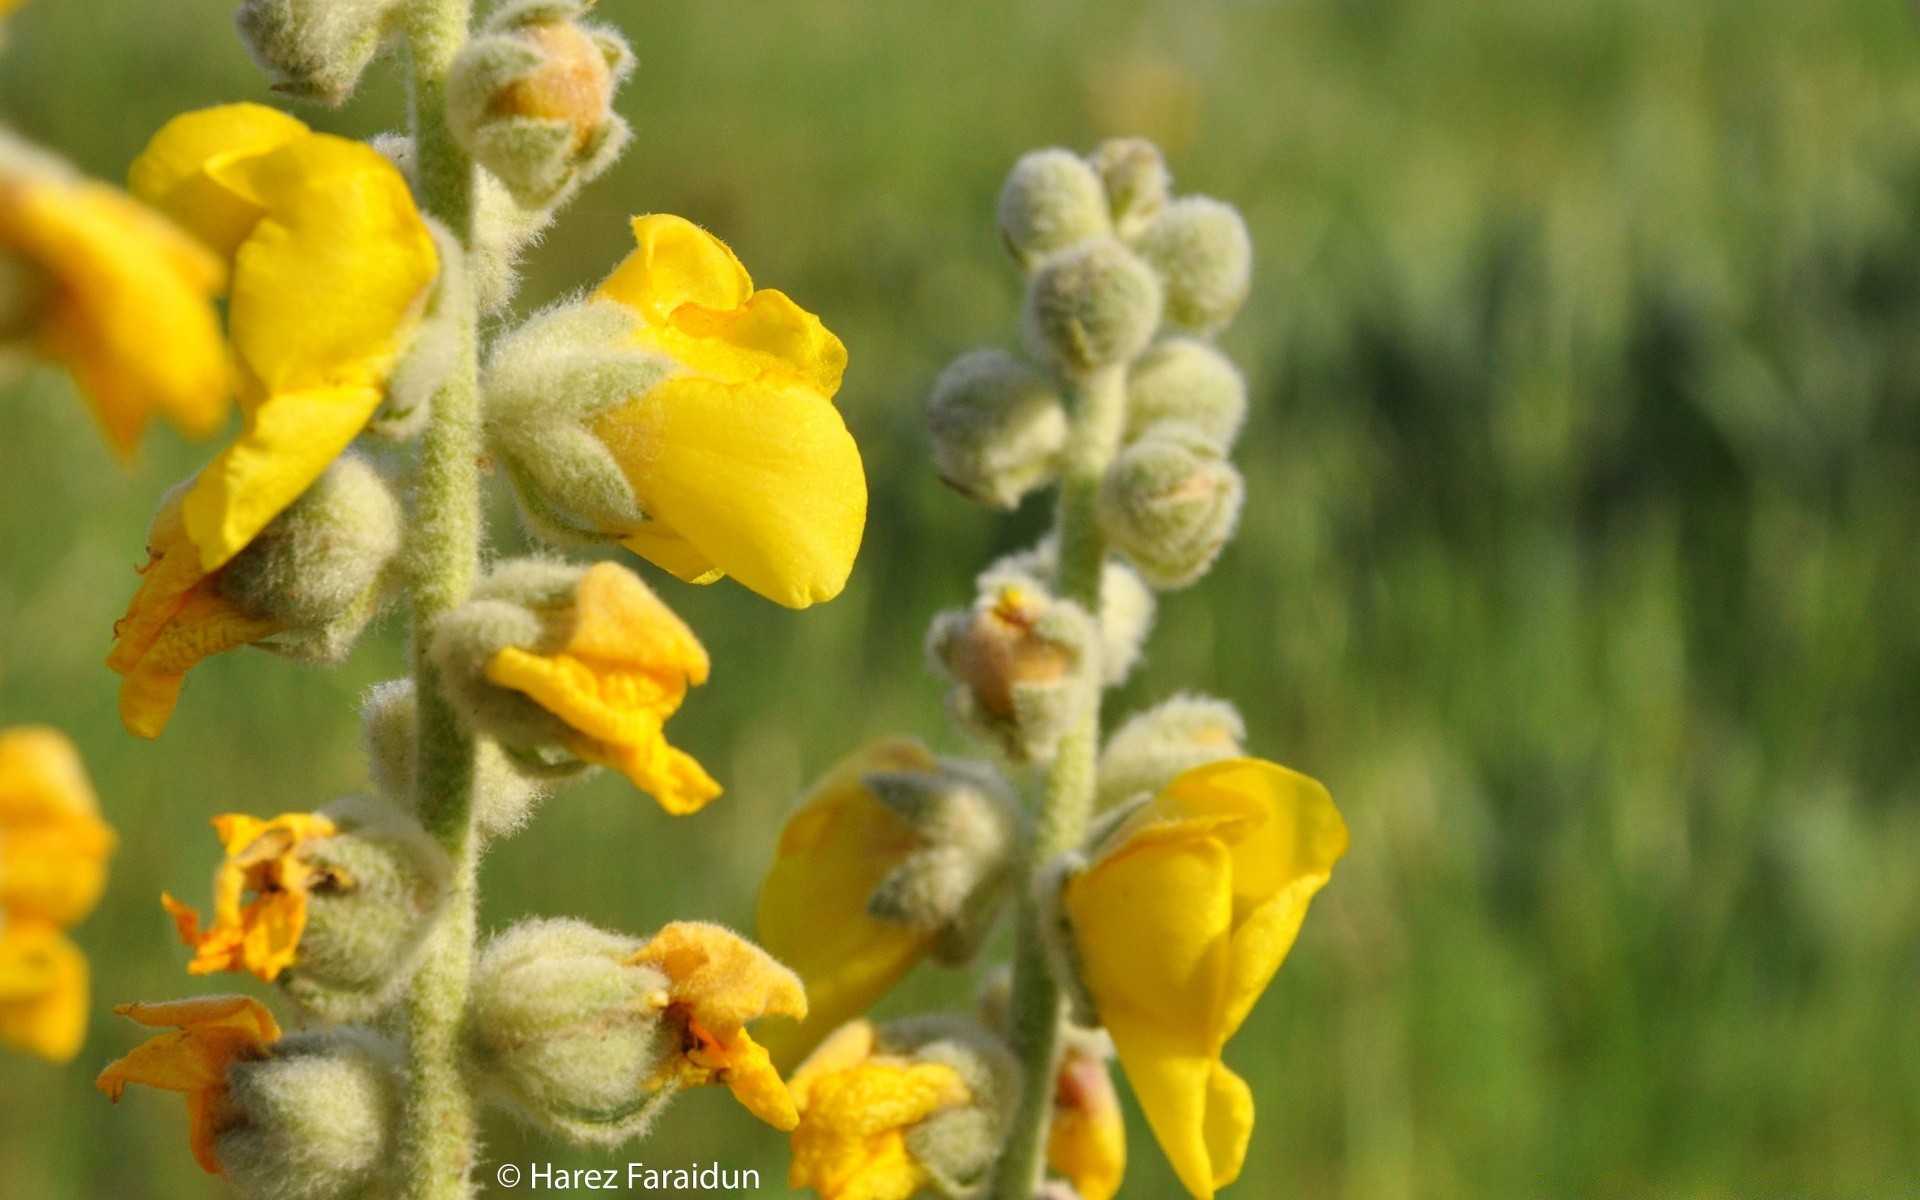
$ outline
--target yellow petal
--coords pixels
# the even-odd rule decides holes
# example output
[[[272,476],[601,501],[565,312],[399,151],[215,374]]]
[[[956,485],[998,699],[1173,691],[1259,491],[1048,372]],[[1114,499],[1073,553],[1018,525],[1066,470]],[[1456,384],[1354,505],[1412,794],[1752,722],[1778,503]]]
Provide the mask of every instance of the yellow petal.
[[[754,290],[748,272],[726,244],[685,219],[664,213],[634,218],[631,226],[639,247],[620,264],[597,291],[594,298],[614,301],[636,310],[649,325],[665,325],[677,309],[688,303],[726,311],[744,303]]]
[[[251,644],[279,632],[282,626],[274,620],[248,616],[219,594],[211,580],[204,580],[189,591],[143,654],[125,670],[118,705],[124,726],[137,737],[155,738],[163,731],[176,706],[188,670],[208,656]]]
[[[848,357],[844,344],[814,315],[777,290],[759,291],[738,308],[716,309],[697,304],[683,305],[664,326],[643,326],[636,334],[637,343],[667,353],[694,371],[731,383],[793,381],[830,400],[840,388]]]
[[[725,1044],[725,1057],[722,1078],[735,1098],[755,1116],[778,1130],[791,1131],[798,1123],[798,1111],[788,1088],[773,1065],[767,1051],[753,1040],[744,1030],[739,1030]]]
[[[94,907],[104,885],[104,864],[116,841],[111,830],[98,815],[98,805],[76,750],[67,736],[52,728],[35,726],[0,730],[0,907],[13,917],[32,917],[60,925],[75,923]]]
[[[0,931],[0,1044],[60,1063],[68,1062],[79,1052],[85,1036],[88,993],[88,963],[78,948],[50,924],[15,918],[7,921]]]
[[[251,998],[227,996],[154,1004],[121,1005],[116,1011],[144,1025],[154,1027],[177,1026],[181,1031],[156,1037],[109,1066],[98,1077],[95,1084],[116,1103],[130,1082],[186,1094],[192,1148],[198,1162],[208,1173],[221,1173],[214,1149],[217,1135],[239,1118],[230,1105],[226,1080],[228,1067],[237,1060],[259,1058],[280,1033],[269,1011]]]
[[[632,572],[607,561],[589,567],[575,588],[572,625],[565,643],[565,653],[585,659],[614,663],[697,686],[708,681],[710,658],[692,630]]]
[[[216,176],[233,162],[256,156],[307,135],[308,127],[293,117],[261,105],[242,103],[211,108],[181,115],[162,128],[129,170],[130,190],[192,232],[227,261],[263,214],[264,205]]]
[[[1053,1168],[1070,1181],[1081,1200],[1110,1200],[1119,1191],[1126,1165],[1125,1125],[1118,1098],[1105,1063],[1089,1055],[1070,1053],[1064,1059],[1058,1077],[1054,1114],[1049,1132],[1048,1161]]]
[[[628,960],[632,964],[653,966],[669,977],[672,1001],[687,1006],[694,1020],[724,1039],[747,1022],[767,1016],[804,1017],[808,1011],[806,991],[799,977],[761,948],[721,926],[700,922],[672,922],[665,926]]]
[[[849,1022],[835,1030],[790,1075],[789,1088],[797,1103],[804,1107],[811,1103],[812,1088],[819,1080],[857,1065],[875,1054],[878,1041],[877,1028],[869,1021],[862,1019]]]
[[[673,377],[638,399],[610,410],[594,421],[594,430],[618,461],[644,511],[719,568],[761,595],[799,609],[838,595],[851,571],[864,529],[867,493],[859,452],[836,409],[818,393],[796,383],[773,380],[734,384],[694,375]],[[647,541],[629,543],[645,554]]]
[[[1204,1136],[1215,1185],[1224,1188],[1237,1180],[1243,1167],[1255,1121],[1255,1106],[1250,1087],[1237,1075],[1216,1060],[1212,1065],[1208,1080]]]
[[[864,1012],[911,970],[931,946],[931,936],[868,915],[867,899],[883,877],[924,844],[910,826],[866,791],[861,777],[876,771],[929,769],[934,759],[918,740],[892,738],[845,759],[817,784],[788,822],[757,902],[757,931],[764,947],[804,979],[812,1012],[803,1024],[770,1028],[761,1033],[778,1063],[789,1066],[804,1057],[823,1037]]]

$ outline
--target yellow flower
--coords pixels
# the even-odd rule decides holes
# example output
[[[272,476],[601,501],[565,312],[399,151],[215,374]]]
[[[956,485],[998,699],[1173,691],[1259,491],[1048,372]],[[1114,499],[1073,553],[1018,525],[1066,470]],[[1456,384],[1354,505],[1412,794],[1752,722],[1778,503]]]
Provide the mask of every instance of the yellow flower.
[[[878,1052],[878,1032],[863,1019],[837,1030],[793,1075],[789,1084],[801,1117],[793,1133],[789,1186],[814,1188],[823,1200],[908,1200],[933,1181],[928,1171],[911,1153],[905,1137],[912,1128],[940,1111],[970,1103],[972,1094],[958,1071],[944,1063],[914,1061]]]
[[[47,727],[18,727],[0,732],[0,911],[6,918],[27,917],[56,925],[71,925],[92,909],[104,887],[105,861],[114,846],[115,836],[98,814],[98,805],[76,750],[64,734]]]
[[[687,369],[640,396],[606,410],[592,426],[618,462],[649,522],[623,539],[630,549],[687,581],[709,582],[727,573],[766,597],[796,609],[834,597],[844,587],[863,535],[867,496],[860,454],[832,402],[847,361],[845,346],[813,316],[776,289],[755,290],[748,273],[725,244],[682,218],[654,214],[633,220],[638,247],[603,283],[593,298],[621,304],[638,315],[637,344],[670,355]]]
[[[33,918],[9,918],[0,924],[0,1044],[62,1063],[73,1059],[83,1044],[87,1017],[88,965],[84,954],[53,925]]]
[[[122,455],[130,454],[153,414],[164,414],[184,432],[198,437],[214,432],[226,415],[230,383],[219,319],[212,300],[224,284],[225,269],[212,255],[158,214],[110,187],[64,175],[55,166],[15,165],[4,137],[0,137],[0,259],[15,260],[25,311],[9,314],[0,296],[0,333],[17,335],[38,354],[64,365],[73,375],[113,448]]]
[[[162,905],[175,920],[180,939],[196,952],[187,969],[192,974],[245,970],[269,982],[294,961],[307,918],[308,897],[313,888],[331,879],[330,873],[307,862],[302,852],[310,842],[335,835],[334,823],[319,814],[284,814],[266,822],[238,813],[215,817],[213,824],[226,850],[226,859],[216,871],[213,924],[202,932],[197,912],[163,892]]]
[[[499,650],[486,665],[486,677],[492,684],[522,692],[567,725],[566,748],[579,758],[618,769],[675,815],[696,812],[722,790],[693,757],[665,742],[663,722],[681,706],[689,686],[704,684],[710,671],[707,654],[691,630],[633,574],[613,563],[600,563],[584,572],[575,590],[566,635],[550,654],[512,646]]]
[[[240,1119],[230,1100],[227,1073],[233,1062],[262,1059],[281,1033],[271,1014],[254,999],[235,996],[222,996],[153,1004],[128,1004],[114,1010],[145,1026],[180,1030],[153,1038],[103,1070],[95,1082],[116,1103],[128,1084],[136,1083],[185,1094],[188,1109],[191,1145],[197,1162],[209,1173],[221,1174],[215,1154],[215,1139]]]
[[[183,515],[184,491],[178,490],[164,502],[149,532],[148,558],[139,587],[124,617],[114,627],[116,642],[106,664],[123,678],[118,703],[124,727],[137,736],[154,739],[165,728],[176,706],[188,670],[204,658],[265,639],[282,630],[278,622],[244,612],[220,592],[218,576],[204,571],[199,551],[190,540]]]
[[[768,1016],[805,1017],[808,999],[799,979],[766,952],[720,926],[694,922],[676,922],[666,926],[627,961],[656,968],[670,980],[666,995],[655,998],[665,1020],[678,1025],[681,1047],[662,1067],[656,1085],[692,1086],[723,1083],[752,1114],[781,1130],[792,1130],[798,1120],[794,1102],[765,1050],[745,1030],[746,1023]]]
[[[920,741],[901,738],[879,742],[843,760],[816,784],[787,823],[758,901],[757,920],[761,942],[805,981],[812,1012],[806,1022],[772,1031],[766,1040],[778,1063],[789,1066],[804,1057],[828,1034],[864,1012],[912,969],[931,947],[935,935],[869,916],[866,903],[877,884],[924,843],[910,825],[875,798],[861,781],[869,772],[931,770],[935,760]]]
[[[1066,1051],[1056,1078],[1054,1110],[1049,1133],[1048,1153],[1050,1165],[1073,1184],[1080,1200],[1110,1200],[1118,1191],[1124,1175],[1126,1159],[1125,1125],[1117,1094],[1105,1063],[1099,1056],[1071,1047]]]
[[[245,429],[193,482],[182,502],[184,530],[208,573],[236,555],[268,522],[307,489],[363,428],[381,401],[388,374],[411,338],[438,267],[435,246],[401,173],[371,146],[308,130],[302,122],[261,105],[237,104],[187,113],[165,125],[129,171],[132,191],[178,221],[231,266],[229,321]]]
[[[1194,768],[1175,778],[1150,805],[1124,823],[1092,866],[1068,884],[1063,898],[1076,935],[1083,977],[1156,1137],[1188,1192],[1205,1200],[1238,1176],[1251,1134],[1255,1109],[1248,1085],[1221,1063],[1222,1046],[1239,1027],[1291,948],[1308,906],[1349,844],[1347,830],[1325,789],[1314,780],[1269,762],[1241,757]]]

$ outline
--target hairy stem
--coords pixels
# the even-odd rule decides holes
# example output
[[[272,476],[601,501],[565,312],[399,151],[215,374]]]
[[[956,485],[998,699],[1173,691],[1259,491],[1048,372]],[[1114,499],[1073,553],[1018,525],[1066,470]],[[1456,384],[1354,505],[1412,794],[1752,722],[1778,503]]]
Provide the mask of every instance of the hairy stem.
[[[1024,891],[1017,916],[1011,1034],[1024,1071],[1022,1096],[994,1173],[992,1200],[1031,1200],[1040,1183],[1059,1055],[1062,993],[1049,968],[1029,885]],[[1100,484],[1125,429],[1124,368],[1115,366],[1082,379],[1073,390],[1074,408],[1056,518],[1059,593],[1098,617],[1106,546],[1097,526],[1096,505]],[[1029,881],[1053,859],[1079,845],[1092,813],[1100,722],[1100,688],[1097,668],[1088,678],[1089,696],[1077,725],[1066,733],[1046,774],[1034,847],[1027,871]]]
[[[408,995],[409,1078],[404,1106],[401,1166],[406,1200],[468,1200],[477,1136],[474,1107],[462,1054],[475,930],[475,857],[472,816],[473,745],[446,704],[426,651],[427,631],[438,616],[467,598],[477,566],[480,535],[478,460],[480,455],[475,312],[470,293],[448,295],[445,282],[439,303],[457,314],[458,349],[449,373],[432,400],[430,424],[423,438],[413,513],[412,578],[413,667],[418,709],[417,805],[422,824],[441,842],[454,863],[453,887]],[[468,36],[471,0],[410,0],[406,14],[417,187],[423,208],[470,245],[475,168],[445,128],[444,102],[449,64]],[[465,279],[467,271],[446,272],[446,280]]]

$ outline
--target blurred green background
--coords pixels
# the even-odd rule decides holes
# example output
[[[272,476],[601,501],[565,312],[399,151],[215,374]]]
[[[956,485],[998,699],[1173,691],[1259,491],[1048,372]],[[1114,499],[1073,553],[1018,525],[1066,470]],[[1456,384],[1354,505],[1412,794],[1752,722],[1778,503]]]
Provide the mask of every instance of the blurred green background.
[[[1258,751],[1327,780],[1356,835],[1286,969],[1227,1052],[1261,1106],[1241,1197],[1920,1196],[1920,125],[1919,21],[1901,0],[606,0],[643,63],[621,100],[638,146],[566,213],[531,262],[521,312],[593,282],[626,250],[629,213],[675,210],[725,236],[757,275],[825,316],[854,356],[841,404],[865,452],[874,501],[862,562],[839,601],[794,615],[729,584],[698,590],[652,575],[713,651],[715,671],[671,729],[730,789],[708,812],[676,822],[612,778],[562,794],[485,865],[486,922],[569,913],[639,932],[685,916],[745,926],[786,805],[804,781],[870,737],[905,730],[957,751],[918,646],[930,614],[969,598],[971,573],[1044,525],[1043,501],[1010,518],[974,509],[936,484],[921,431],[924,392],[952,354],[1011,337],[1019,287],[992,222],[1003,170],[1027,147],[1142,132],[1166,144],[1182,186],[1241,204],[1260,252],[1255,296],[1224,342],[1249,371],[1254,409],[1238,459],[1250,482],[1243,533],[1204,584],[1166,598],[1161,631],[1114,713],[1189,688],[1238,702]],[[122,843],[105,903],[77,933],[97,969],[91,1040],[71,1069],[0,1058],[0,1195],[13,1200],[184,1200],[225,1194],[190,1161],[179,1098],[137,1089],[116,1109],[89,1088],[93,1072],[139,1039],[110,1005],[246,985],[189,978],[156,900],[162,888],[205,902],[216,812],[304,810],[365,786],[353,708],[362,689],[403,669],[392,621],[336,673],[243,651],[197,669],[173,726],[152,745],[121,733],[104,656],[157,496],[211,452],[159,431],[131,471],[114,464],[60,375],[39,370],[0,394],[0,718],[57,723],[79,739]],[[267,93],[232,34],[225,0],[35,0],[14,21],[0,79],[6,121],[111,179],[170,114]],[[581,1155],[495,1121],[491,1160],[752,1165],[783,1196],[784,1143],[716,1090],[682,1101],[636,1151]],[[387,69],[344,112],[302,114],[359,135],[396,126],[402,93]],[[1179,1194],[1130,1103],[1134,1157],[1126,1197]],[[926,967],[882,1011],[963,1002],[970,978]],[[496,496],[496,547],[521,544]]]

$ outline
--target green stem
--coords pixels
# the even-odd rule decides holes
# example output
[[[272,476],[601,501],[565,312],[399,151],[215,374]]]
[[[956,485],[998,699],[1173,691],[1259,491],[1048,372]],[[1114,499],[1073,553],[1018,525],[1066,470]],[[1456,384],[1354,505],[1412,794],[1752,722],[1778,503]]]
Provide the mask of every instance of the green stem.
[[[994,1172],[991,1200],[1031,1200],[1041,1180],[1058,1063],[1062,1007],[1062,992],[1051,972],[1028,887],[1017,914],[1012,1003],[1012,1039],[1024,1073],[1022,1097]],[[1056,524],[1059,593],[1098,616],[1107,547],[1098,527],[1096,507],[1100,484],[1121,440],[1125,421],[1124,368],[1114,367],[1086,377],[1073,389],[1074,410],[1063,470]],[[1097,670],[1089,675],[1090,696],[1076,725],[1064,735],[1046,775],[1034,846],[1028,866],[1029,880],[1055,858],[1079,846],[1092,813],[1100,722],[1100,689]]]
[[[446,703],[426,652],[427,632],[435,618],[467,598],[477,568],[480,536],[479,481],[480,434],[474,305],[470,293],[448,294],[468,273],[446,272],[438,304],[456,314],[458,351],[446,378],[433,398],[430,423],[423,438],[413,514],[412,579],[413,662],[418,712],[417,802],[421,821],[447,851],[454,865],[452,888],[407,997],[409,1076],[404,1105],[400,1163],[406,1200],[468,1200],[477,1143],[475,1108],[464,1066],[463,1046],[476,924],[475,850],[472,823],[473,744]],[[423,207],[469,245],[475,168],[445,127],[444,104],[449,66],[468,36],[471,0],[410,0],[406,15],[418,195]]]

